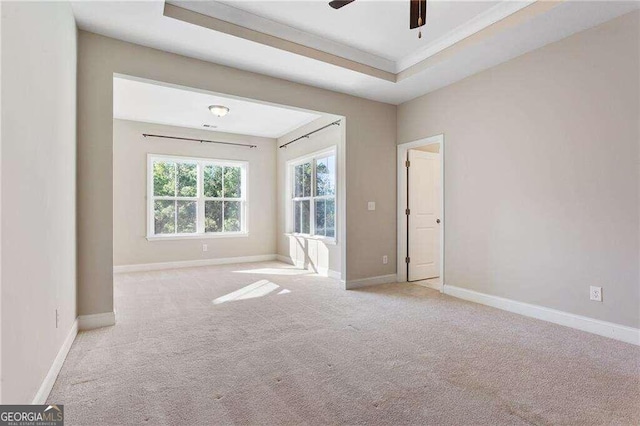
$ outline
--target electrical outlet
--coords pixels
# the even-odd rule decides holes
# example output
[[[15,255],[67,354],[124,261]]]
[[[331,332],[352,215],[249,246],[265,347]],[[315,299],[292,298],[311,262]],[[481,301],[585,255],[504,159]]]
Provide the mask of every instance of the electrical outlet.
[[[375,211],[376,207],[376,203],[372,201],[369,201],[368,204],[368,210],[371,211]]]
[[[384,264],[388,264],[388,256],[386,255],[385,254],[382,258],[383,265]]]
[[[207,244],[203,244],[202,246],[202,250],[203,252],[207,252],[208,250],[208,246]]]
[[[602,287],[594,286],[590,286],[590,300],[595,301],[602,302]]]

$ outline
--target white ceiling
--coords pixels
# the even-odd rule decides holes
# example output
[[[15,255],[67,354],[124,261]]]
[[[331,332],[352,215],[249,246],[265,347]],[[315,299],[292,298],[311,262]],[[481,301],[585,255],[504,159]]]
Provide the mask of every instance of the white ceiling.
[[[409,0],[395,1],[386,1],[358,0],[338,10],[328,7],[328,1],[224,1],[225,4],[329,40],[396,62],[421,49],[500,3],[500,1],[428,1],[427,24],[422,30],[422,38],[418,39],[418,30],[409,30]],[[245,27],[250,20],[243,15]],[[394,73],[401,70],[394,68]],[[206,4],[215,2],[202,2]]]
[[[331,8],[325,0],[284,1],[258,0],[197,1],[191,0],[166,0],[169,4],[245,28],[315,49],[390,73],[397,73],[510,15],[535,2],[535,0],[428,0],[427,5],[427,24],[421,28],[422,38],[418,38],[418,30],[409,28],[409,0],[359,0],[338,10]]]
[[[384,102],[399,104],[577,32],[594,26],[640,7],[640,1],[589,1],[567,0],[545,12],[523,20],[517,25],[508,26],[474,43],[467,43],[453,54],[428,64],[412,76],[393,82],[306,56],[168,17],[163,15],[164,1],[92,2],[72,2],[78,26],[82,29],[143,45],[216,63]],[[326,18],[334,12],[325,2],[229,2],[233,7],[217,2],[171,2],[188,8],[207,7],[219,15],[224,8],[241,13],[225,18],[231,23],[234,19],[247,18],[244,22],[262,28],[266,21],[273,23],[269,28],[273,31],[292,30],[298,34],[297,40],[317,49],[363,63],[391,72],[400,70],[433,56],[443,49],[484,28],[500,16],[512,13],[529,3],[525,2],[482,2],[478,3],[429,0],[427,23],[421,45],[414,31],[408,31],[408,18],[402,20],[402,6],[391,2],[374,3],[364,0],[357,0],[336,13],[362,15],[350,24],[347,18]],[[305,13],[308,8],[318,9],[319,14]]]
[[[114,118],[231,133],[274,138],[280,137],[297,128],[321,117],[317,114],[234,98],[220,96],[206,93],[123,78],[114,78]],[[208,105],[224,105],[231,109],[225,117],[216,117],[208,111]],[[213,125],[217,128],[205,128],[203,124]]]

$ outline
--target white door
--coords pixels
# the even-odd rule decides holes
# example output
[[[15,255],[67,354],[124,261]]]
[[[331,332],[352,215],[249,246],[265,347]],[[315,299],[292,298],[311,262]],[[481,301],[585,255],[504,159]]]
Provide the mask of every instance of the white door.
[[[440,228],[441,224],[440,211],[440,163],[439,154],[413,150],[408,150],[408,209],[407,214],[408,228],[408,281],[422,280],[439,276],[440,266]]]

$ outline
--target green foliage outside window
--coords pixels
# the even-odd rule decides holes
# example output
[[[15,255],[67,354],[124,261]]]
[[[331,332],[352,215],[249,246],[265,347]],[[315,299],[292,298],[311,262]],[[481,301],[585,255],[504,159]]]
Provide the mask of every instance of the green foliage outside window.
[[[176,167],[174,162],[154,162],[153,164],[154,196],[175,196],[175,179]]]
[[[171,200],[156,200],[154,203],[154,215],[155,221],[154,225],[155,229],[155,234],[171,234],[175,233],[175,201]]]
[[[294,191],[294,197],[311,197],[312,179],[312,163],[308,162],[295,166],[295,175],[294,180],[295,184]]]
[[[177,184],[176,195],[179,197],[197,197],[197,164],[176,163]]]
[[[176,199],[156,199],[153,204],[154,214],[154,234],[181,234],[197,232],[197,219],[198,203],[203,201],[179,199],[183,198],[195,198],[199,197],[198,186],[198,167],[196,163],[173,161],[153,161],[153,197],[170,197]],[[202,166],[202,196],[206,198],[204,202],[204,232],[242,232],[242,168],[238,167],[207,164]],[[209,200],[211,198],[220,198],[221,200]],[[230,198],[239,200],[222,200]]]
[[[224,198],[241,198],[242,186],[242,172],[240,167],[220,166],[206,166],[204,170],[204,189],[205,197]],[[205,232],[237,232],[241,231],[241,202],[237,201],[219,201],[207,200],[205,203]]]
[[[335,237],[335,205],[336,183],[336,156],[332,154],[315,159],[315,163],[311,161],[296,165],[293,170],[293,198],[298,200],[293,200],[293,232],[307,234],[311,233],[332,238]],[[312,178],[315,172],[315,188]]]
[[[224,167],[220,166],[209,165],[204,167],[204,173],[203,171],[204,181],[204,197],[213,197],[218,198],[222,197],[222,171]]]
[[[335,195],[335,156],[325,157],[316,161],[316,196]]]

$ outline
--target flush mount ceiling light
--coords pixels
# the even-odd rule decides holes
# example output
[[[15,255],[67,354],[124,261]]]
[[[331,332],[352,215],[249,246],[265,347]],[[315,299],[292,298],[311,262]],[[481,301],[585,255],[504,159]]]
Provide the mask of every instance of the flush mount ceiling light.
[[[230,110],[228,109],[230,108],[220,105],[212,105],[208,107],[208,108],[212,114],[218,117],[222,117],[228,114]]]

